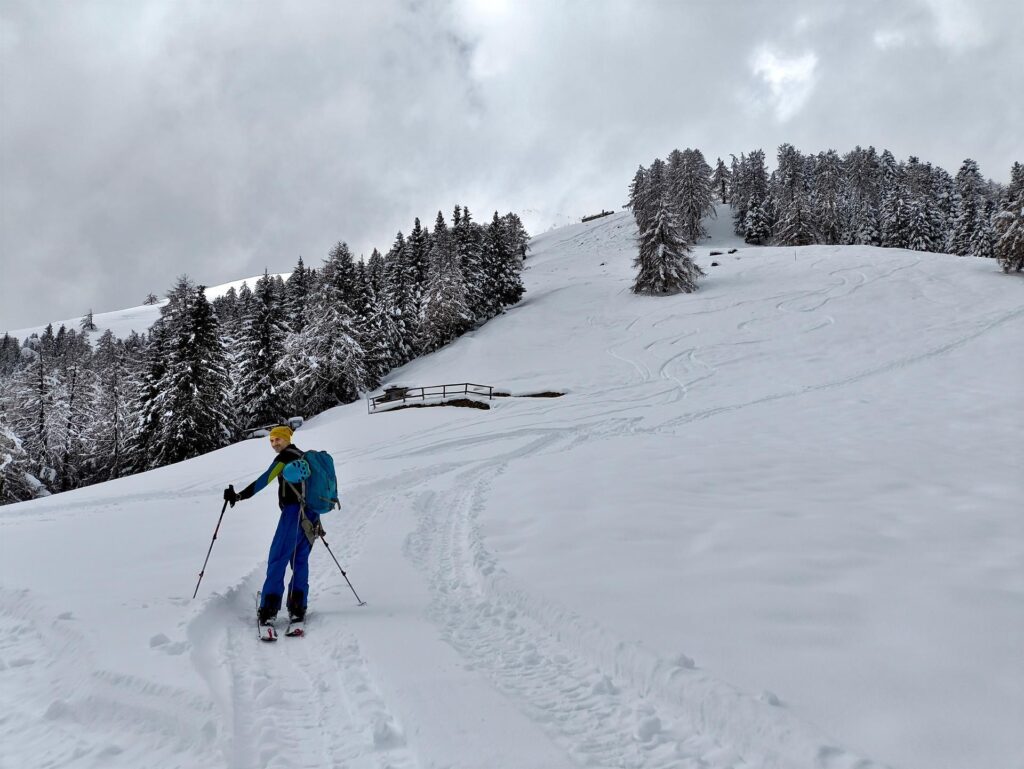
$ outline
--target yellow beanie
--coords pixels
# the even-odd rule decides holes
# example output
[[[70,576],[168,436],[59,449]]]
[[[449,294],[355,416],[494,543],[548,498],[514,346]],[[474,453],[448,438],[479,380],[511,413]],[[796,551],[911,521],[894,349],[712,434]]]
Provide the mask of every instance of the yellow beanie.
[[[271,438],[283,438],[290,442],[293,434],[293,432],[288,426],[276,426],[270,431],[269,436]]]

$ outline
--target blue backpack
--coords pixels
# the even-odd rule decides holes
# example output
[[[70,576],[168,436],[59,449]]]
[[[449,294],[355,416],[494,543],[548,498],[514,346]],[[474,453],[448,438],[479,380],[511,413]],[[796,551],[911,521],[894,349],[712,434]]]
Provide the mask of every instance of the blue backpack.
[[[304,499],[306,509],[321,516],[340,506],[335,468],[332,456],[328,452],[311,450],[304,453],[303,458],[292,462],[284,468],[284,478],[291,483],[305,482]]]

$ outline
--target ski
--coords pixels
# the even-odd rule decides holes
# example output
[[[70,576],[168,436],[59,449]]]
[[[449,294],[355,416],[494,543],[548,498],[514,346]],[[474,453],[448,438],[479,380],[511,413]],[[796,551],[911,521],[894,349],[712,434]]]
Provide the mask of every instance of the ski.
[[[288,637],[302,637],[305,635],[304,626],[304,621],[300,620],[290,621],[285,634]]]
[[[261,593],[257,591],[256,596],[257,615],[256,620],[259,640],[266,642],[274,642],[278,639],[276,629],[272,623],[261,623],[259,619],[259,610]]]
[[[259,636],[259,640],[266,642],[274,642],[278,640],[276,629],[272,624],[261,624],[257,621]]]

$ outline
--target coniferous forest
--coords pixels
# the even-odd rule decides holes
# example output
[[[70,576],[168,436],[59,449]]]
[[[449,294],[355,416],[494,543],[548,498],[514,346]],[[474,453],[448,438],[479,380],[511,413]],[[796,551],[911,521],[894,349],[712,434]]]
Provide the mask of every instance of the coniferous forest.
[[[439,211],[431,228],[416,220],[408,235],[399,232],[387,252],[357,260],[343,241],[335,244],[319,268],[309,268],[300,259],[287,281],[269,275],[208,302],[204,288],[183,275],[168,293],[159,318],[148,331],[119,340],[109,330],[97,338],[91,310],[77,328],[52,328],[22,341],[6,335],[0,340],[0,505],[121,477],[197,456],[241,439],[251,430],[299,415],[307,418],[373,389],[389,371],[446,344],[498,314],[522,297],[521,269],[529,238],[517,214],[495,215],[486,225],[474,221],[468,209],[456,205],[450,224]],[[807,155],[783,143],[770,174],[760,148],[711,166],[698,149],[677,150],[638,169],[629,187],[629,206],[639,226],[634,292],[660,296],[696,290],[703,273],[689,255],[707,234],[701,220],[715,214],[715,201],[730,205],[736,234],[753,245],[868,245],[996,259],[1005,273],[1024,270],[1024,165],[1014,163],[1008,186],[984,179],[976,161],[967,158],[955,175],[913,156],[898,162],[891,152],[858,147],[842,156],[832,150]],[[149,293],[146,305],[161,301]]]
[[[468,208],[456,205],[450,224],[439,211],[432,228],[417,220],[407,236],[400,231],[385,255],[375,249],[367,260],[357,260],[343,241],[335,244],[319,268],[308,268],[301,258],[287,280],[265,274],[254,283],[208,301],[204,288],[183,275],[170,290],[151,329],[119,340],[109,330],[96,337],[91,310],[76,329],[47,327],[44,333],[21,341],[6,334],[0,341],[0,505],[130,475],[207,453],[243,438],[249,431],[299,415],[307,418],[373,390],[390,370],[443,346],[495,316],[523,297],[521,274],[529,237],[517,214],[494,215],[487,224],[474,221]],[[161,301],[150,293],[146,305]]]
[[[769,174],[763,149],[731,157],[729,166],[719,157],[713,170],[698,149],[677,150],[638,169],[629,187],[629,206],[636,219],[639,235],[634,292],[659,295],[695,291],[701,272],[688,255],[706,234],[700,220],[714,213],[714,200],[731,205],[735,233],[752,245],[798,246],[813,245],[867,245],[998,259],[1004,272],[1024,270],[1024,165],[1013,164],[1009,186],[984,179],[975,160],[966,159],[955,175],[913,156],[898,162],[891,152],[858,147],[842,157],[834,150],[805,155],[788,143],[778,147],[776,169]]]

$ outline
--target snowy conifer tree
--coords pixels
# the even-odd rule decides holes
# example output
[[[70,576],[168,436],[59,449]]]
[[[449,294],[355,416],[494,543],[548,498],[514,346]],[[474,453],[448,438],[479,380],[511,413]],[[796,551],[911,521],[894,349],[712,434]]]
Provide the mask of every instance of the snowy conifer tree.
[[[909,248],[908,239],[909,228],[911,214],[908,188],[900,181],[896,181],[889,186],[883,199],[881,214],[881,246],[892,248]]]
[[[852,233],[851,244],[879,246],[881,242],[881,235],[878,223],[878,216],[871,200],[866,198],[861,200],[859,209],[856,213],[854,223],[856,230]]]
[[[22,361],[18,339],[5,333],[0,341],[0,378],[9,377],[22,366]]]
[[[131,474],[145,471],[158,466],[155,454],[155,446],[159,435],[164,414],[164,395],[162,387],[167,367],[167,357],[164,346],[167,335],[165,318],[161,316],[150,328],[149,334],[142,338],[143,342],[132,378],[130,414],[134,415],[129,430],[126,451],[127,472]],[[161,310],[169,309],[167,305]]]
[[[472,328],[475,318],[468,302],[468,294],[460,260],[452,237],[439,211],[431,239],[430,268],[426,293],[424,299],[424,315],[422,329],[422,348],[426,353],[438,349]]]
[[[734,215],[734,227],[736,234],[746,237],[746,228],[748,213],[762,204],[768,196],[768,176],[765,166],[764,151],[759,149],[751,152],[749,156],[741,154],[738,166],[738,175],[734,175],[732,203]]]
[[[845,205],[846,217],[844,228],[843,242],[848,244],[879,245],[878,221],[878,212],[880,205],[880,191],[881,175],[878,156],[873,146],[865,150],[858,146],[844,157],[843,162],[846,191],[846,201]]]
[[[937,251],[936,235],[929,212],[927,199],[914,199],[909,204],[909,208],[906,219],[906,248],[919,251]]]
[[[413,283],[409,249],[403,234],[399,231],[391,248],[384,258],[381,290],[377,302],[383,310],[391,316],[391,322],[381,330],[388,334],[391,326],[398,333],[393,339],[397,344],[391,354],[392,366],[402,365],[413,358],[418,345],[417,338],[419,322],[414,305]]]
[[[749,204],[747,186],[748,161],[745,154],[741,153],[739,159],[733,158],[731,205],[733,214],[734,232],[740,236],[745,236],[747,217],[749,213]]]
[[[947,246],[948,234],[951,230],[956,196],[956,186],[954,178],[944,169],[937,167],[931,167],[931,191],[933,203],[933,224],[937,233],[939,233],[938,250],[945,251]]]
[[[243,428],[253,428],[282,421],[288,417],[287,404],[283,402],[281,391],[281,373],[277,365],[283,356],[286,327],[284,305],[276,284],[266,271],[256,283],[252,300],[241,324],[232,369],[236,382],[233,392],[233,398],[239,423]]]
[[[194,286],[187,277],[181,277],[169,296],[169,303],[161,310],[166,326],[163,347],[166,358],[166,370],[159,385],[163,408],[158,433],[152,449],[155,466],[162,466],[204,454],[229,444],[237,432],[230,399],[230,381],[225,362],[225,354],[212,307],[206,299],[204,286]]]
[[[815,170],[812,195],[814,215],[822,243],[833,245],[842,243],[843,231],[842,198],[842,178],[841,161],[836,150],[828,150],[815,157]]]
[[[243,282],[237,293],[237,301],[234,306],[234,323],[231,331],[233,335],[237,333],[239,329],[243,318],[250,312],[253,299],[253,293],[246,280]]]
[[[970,248],[970,254],[980,258],[995,258],[995,231],[993,221],[996,206],[992,200],[985,200],[979,208],[978,218]]]
[[[299,332],[305,327],[305,310],[308,297],[311,292],[313,280],[309,270],[305,266],[301,255],[296,266],[286,283],[283,305],[286,324],[289,330]]]
[[[390,309],[383,302],[371,300],[367,308],[365,319],[358,327],[359,340],[364,352],[364,362],[367,380],[365,386],[369,389],[376,387],[382,378],[399,363],[398,353],[402,350],[405,343]]]
[[[410,272],[412,299],[417,321],[417,329],[422,316],[423,296],[426,289],[429,267],[429,231],[422,226],[418,216],[408,239],[409,253],[409,266]]]
[[[756,245],[765,245],[772,239],[773,225],[772,212],[773,206],[771,196],[764,199],[761,203],[748,211],[747,218],[744,227],[746,233],[745,242]]]
[[[517,214],[510,212],[501,217],[504,228],[504,235],[506,244],[519,259],[518,263],[521,267],[528,255],[530,236]]]
[[[488,301],[485,295],[485,278],[482,266],[482,234],[478,225],[473,221],[468,207],[462,207],[460,216],[460,207],[456,205],[453,220],[451,234],[460,265],[466,291],[466,301],[476,323],[483,322],[488,318],[487,309]]]
[[[983,182],[976,160],[968,158],[963,163],[956,177],[956,199],[954,211],[953,227],[950,237],[949,252],[963,256],[972,253],[971,248],[978,222],[979,215],[982,205],[981,193]]]
[[[46,488],[33,473],[33,463],[14,430],[8,423],[6,414],[0,409],[0,505],[23,501],[48,494]]]
[[[339,299],[348,307],[350,311],[357,298],[358,288],[355,260],[347,244],[339,241],[331,250],[321,271],[321,279],[332,284]]]
[[[17,436],[30,461],[31,473],[45,484],[56,486],[58,480],[55,457],[59,457],[66,417],[60,395],[60,383],[58,375],[58,359],[52,355],[52,345],[33,334],[26,340],[22,355],[27,362],[11,379],[9,391],[4,398],[10,426]],[[48,327],[49,337],[53,338],[52,327]]]
[[[61,358],[58,364],[58,378],[60,383],[59,398],[63,422],[59,427],[60,447],[54,455],[54,467],[58,474],[57,484],[60,490],[67,490],[81,486],[87,470],[86,464],[92,453],[87,440],[88,429],[95,419],[93,408],[96,395],[96,376],[91,367],[92,350],[84,334],[78,334],[72,330],[66,335]]]
[[[365,353],[359,341],[359,332],[354,315],[344,300],[342,288],[333,280],[325,279],[310,296],[307,313],[307,324],[302,332],[289,334],[286,340],[284,356],[278,365],[287,384],[289,399],[295,408],[306,416],[314,415],[334,406],[355,401],[369,379],[365,365]]]
[[[491,224],[487,231],[485,239],[485,257],[494,268],[493,279],[497,310],[519,302],[525,292],[522,282],[522,258],[521,254],[524,249],[517,248],[514,242],[517,234],[508,231],[508,221],[499,217],[495,210]]]
[[[233,344],[240,326],[238,293],[233,286],[223,295],[214,299],[212,303],[223,333],[232,339],[227,343],[230,348]]]
[[[676,219],[679,223],[683,237],[690,243],[695,243],[708,236],[702,222],[702,218],[714,214],[714,209],[711,182],[711,170],[700,150],[688,149],[682,152],[675,150],[670,154],[666,170],[666,178]]]
[[[714,193],[720,202],[725,203],[730,203],[729,192],[731,185],[731,175],[730,170],[719,156],[717,160],[711,183]]]
[[[775,239],[780,245],[789,246],[811,245],[818,241],[818,227],[810,204],[805,174],[805,166],[804,159],[792,145],[782,144],[778,151],[778,166],[774,179],[773,190],[776,206],[776,216]]]
[[[1013,165],[1011,173],[1011,182],[1003,197],[1001,209],[995,218],[996,255],[1004,272],[1021,272],[1024,268],[1024,166],[1018,162]]]
[[[374,248],[367,263],[367,267],[366,282],[371,292],[372,296],[377,297],[381,294],[383,287],[384,261],[383,257],[378,250]]]
[[[366,321],[373,313],[376,300],[370,284],[368,267],[365,261],[361,260],[356,263],[356,276],[357,288],[353,305],[351,309],[355,318],[360,321]]]
[[[644,229],[648,223],[646,217],[650,207],[648,200],[649,193],[646,169],[640,164],[629,186],[628,195],[628,206],[632,212],[639,228]]]
[[[97,383],[92,422],[87,431],[87,441],[90,447],[89,468],[89,480],[98,482],[120,477],[126,474],[127,464],[127,449],[129,438],[131,392],[132,384],[124,343],[114,337],[109,328],[98,340],[93,358],[93,368]]]
[[[665,164],[660,159],[653,162],[648,174],[648,187],[651,192],[647,203],[650,213],[644,217],[649,222],[646,229],[639,233],[639,252],[633,264],[639,269],[632,288],[634,293],[652,295],[664,295],[695,291],[697,287],[697,278],[705,273],[689,258],[689,245],[676,220],[665,174]]]

